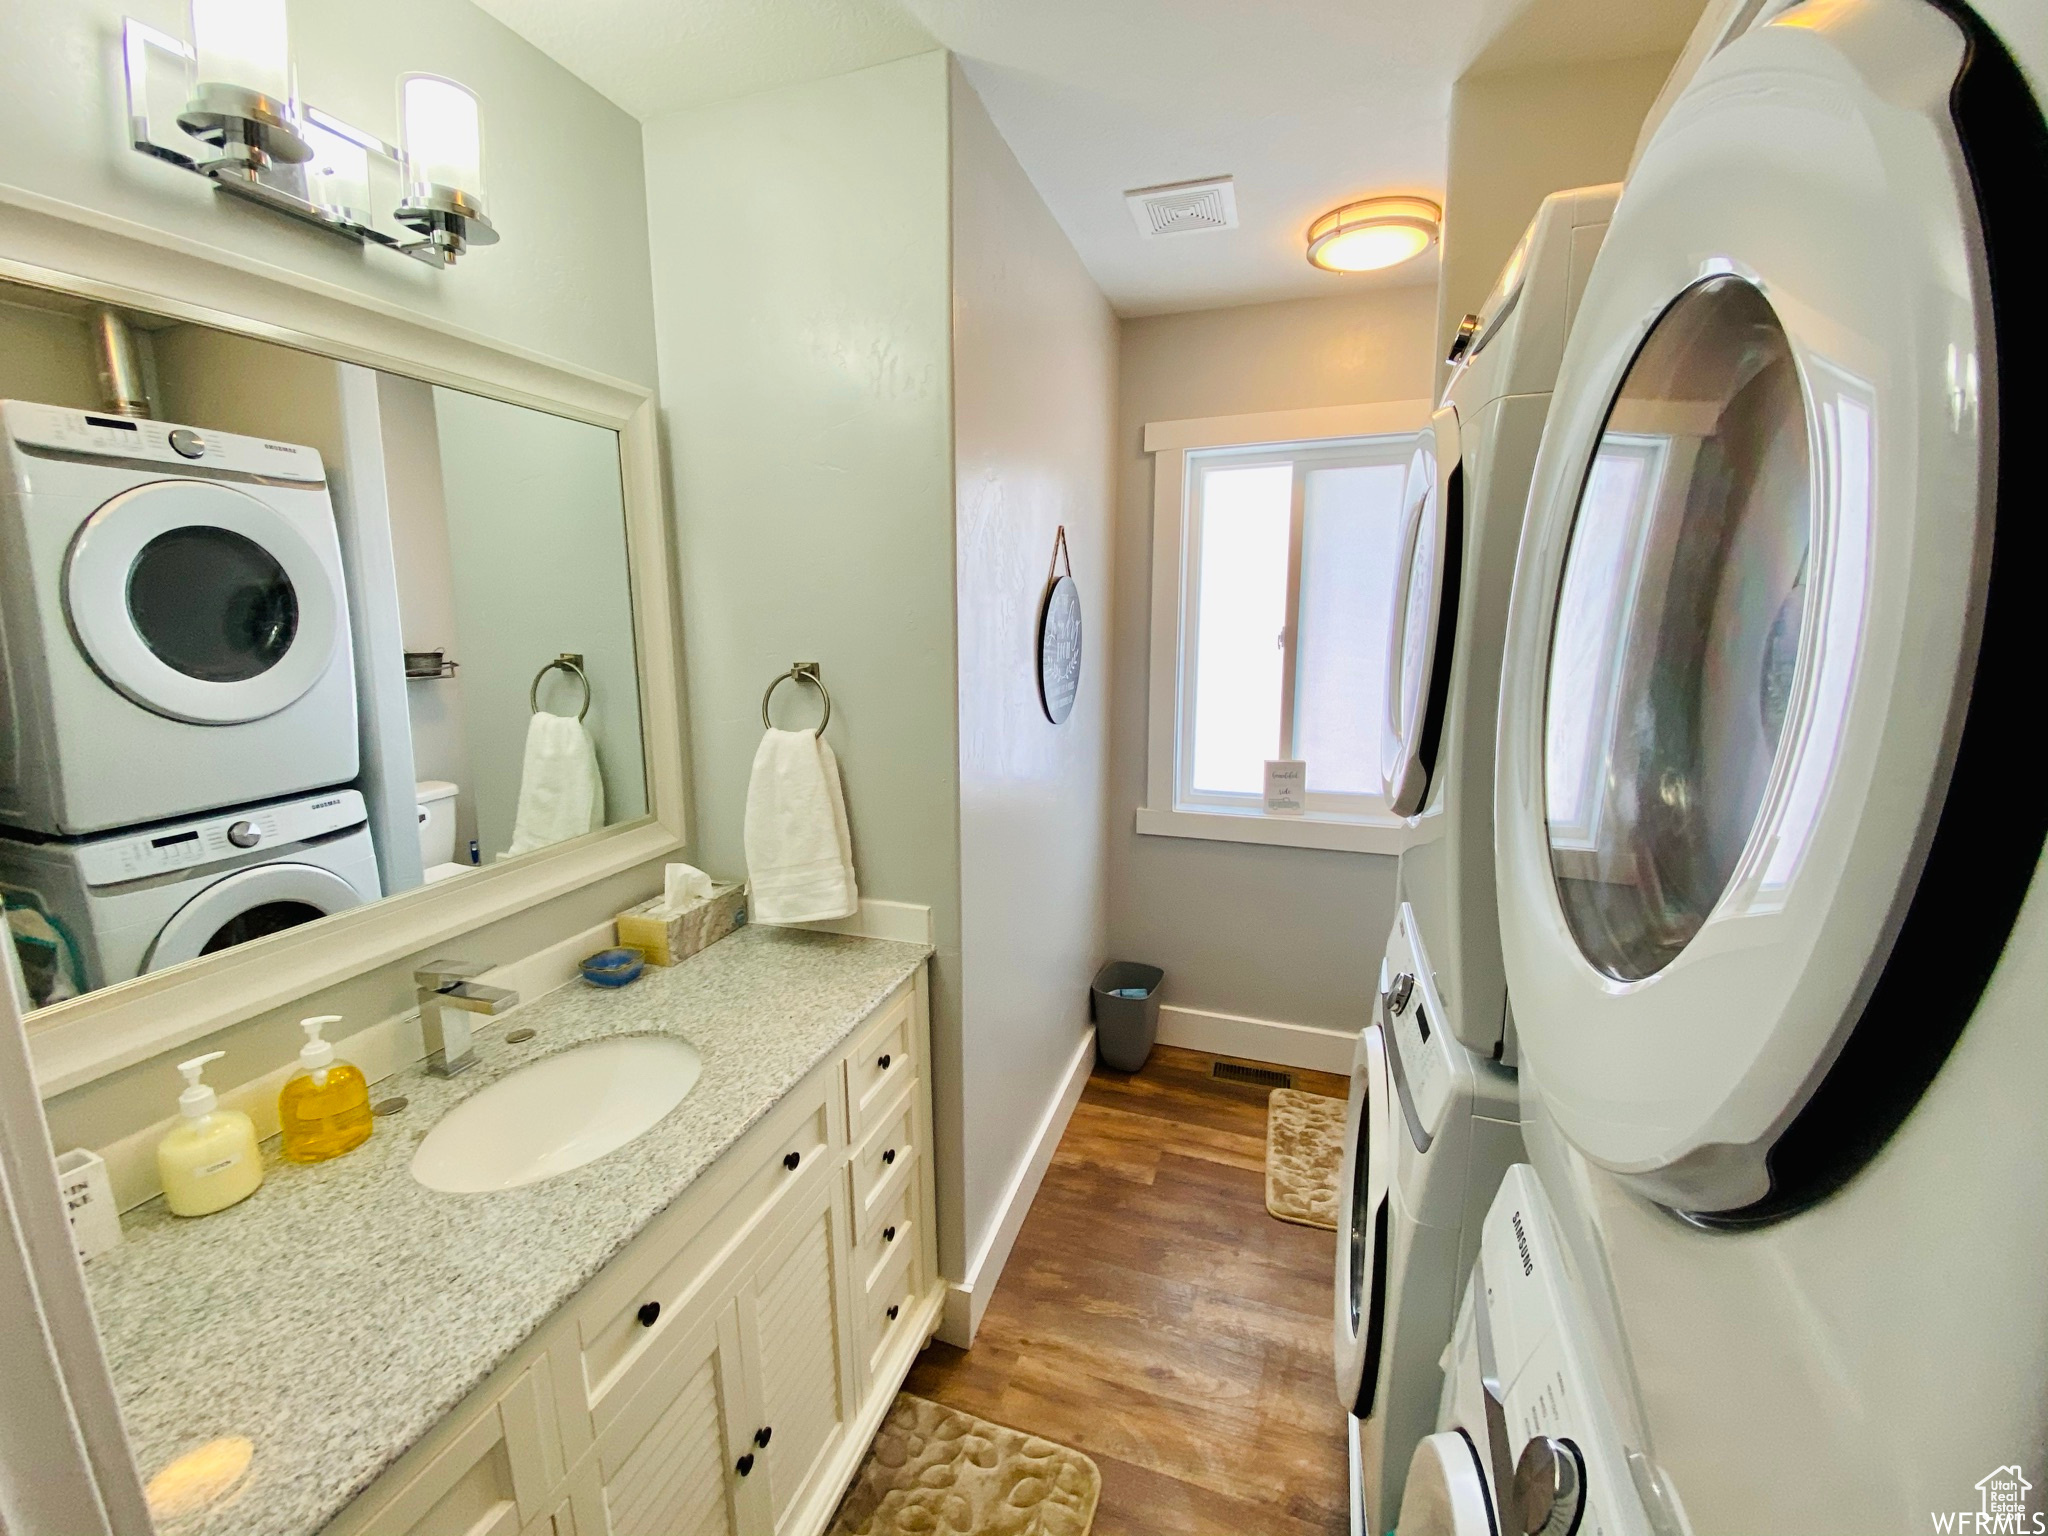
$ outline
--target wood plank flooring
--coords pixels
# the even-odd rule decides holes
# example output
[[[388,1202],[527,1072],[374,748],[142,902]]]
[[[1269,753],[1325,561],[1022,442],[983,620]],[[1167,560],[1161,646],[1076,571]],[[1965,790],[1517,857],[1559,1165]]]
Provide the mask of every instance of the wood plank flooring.
[[[1160,1046],[1141,1073],[1128,1076],[1096,1068],[1057,1151],[970,1352],[934,1342],[913,1369],[906,1390],[1080,1449],[1096,1460],[1104,1479],[1094,1536],[1339,1536],[1348,1531],[1347,1465],[1329,1355],[1334,1234],[1279,1222],[1265,1211],[1263,1179],[1267,1088],[1214,1080],[1209,1055]],[[1342,1097],[1345,1078],[1296,1070],[1295,1087]]]

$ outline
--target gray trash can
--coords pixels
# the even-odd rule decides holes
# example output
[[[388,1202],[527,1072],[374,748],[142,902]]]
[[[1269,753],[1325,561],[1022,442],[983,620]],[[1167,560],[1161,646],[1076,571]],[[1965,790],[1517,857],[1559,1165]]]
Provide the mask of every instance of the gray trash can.
[[[1098,1057],[1105,1065],[1117,1071],[1136,1072],[1145,1064],[1156,1038],[1160,1003],[1159,990],[1165,975],[1159,967],[1128,961],[1111,961],[1095,976],[1091,990],[1091,1012],[1097,1024]]]

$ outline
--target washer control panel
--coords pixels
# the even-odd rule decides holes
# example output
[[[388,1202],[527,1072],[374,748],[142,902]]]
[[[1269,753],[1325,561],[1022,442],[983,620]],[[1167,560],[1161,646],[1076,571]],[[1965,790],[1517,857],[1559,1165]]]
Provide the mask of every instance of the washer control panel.
[[[62,454],[128,461],[139,464],[194,466],[317,485],[326,479],[320,453],[311,447],[145,419],[130,418],[12,400],[0,402],[0,419],[10,440],[23,447]]]
[[[361,824],[367,819],[363,797],[355,789],[341,789],[297,800],[220,813],[214,816],[93,840],[79,846],[79,865],[88,884],[97,888],[216,863],[254,850],[288,846]]]
[[[1418,1149],[1425,1152],[1443,1128],[1458,1082],[1460,1046],[1456,1045],[1410,905],[1404,902],[1399,908],[1383,963],[1380,1003],[1403,1113]]]

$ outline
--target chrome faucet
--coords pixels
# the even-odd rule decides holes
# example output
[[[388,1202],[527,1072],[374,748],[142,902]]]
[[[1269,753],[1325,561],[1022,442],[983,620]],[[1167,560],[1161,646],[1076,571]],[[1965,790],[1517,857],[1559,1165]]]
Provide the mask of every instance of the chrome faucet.
[[[428,962],[415,971],[420,1018],[428,1054],[428,1071],[443,1078],[461,1072],[474,1063],[471,1014],[493,1016],[505,1012],[520,1001],[513,990],[484,985],[473,980],[491,967],[482,964],[452,959],[439,959]]]

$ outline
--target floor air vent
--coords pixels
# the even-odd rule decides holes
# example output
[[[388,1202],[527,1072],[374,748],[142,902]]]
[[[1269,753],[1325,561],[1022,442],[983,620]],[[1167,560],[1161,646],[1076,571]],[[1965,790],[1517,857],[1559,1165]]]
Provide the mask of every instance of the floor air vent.
[[[1276,1088],[1292,1088],[1294,1082],[1291,1072],[1218,1060],[1212,1064],[1212,1078],[1220,1080]]]

